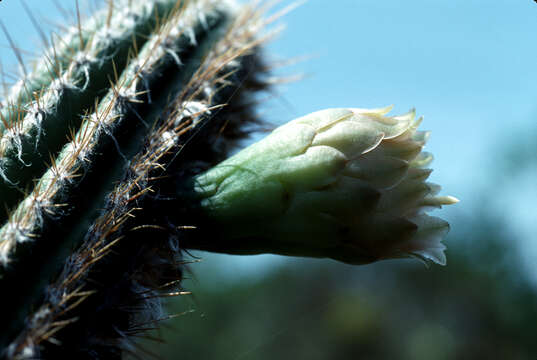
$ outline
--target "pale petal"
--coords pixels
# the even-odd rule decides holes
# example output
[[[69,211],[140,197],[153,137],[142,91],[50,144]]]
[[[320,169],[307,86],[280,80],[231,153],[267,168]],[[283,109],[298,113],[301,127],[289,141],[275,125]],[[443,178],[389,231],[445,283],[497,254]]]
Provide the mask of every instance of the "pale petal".
[[[396,137],[400,135],[406,131],[410,127],[412,123],[412,119],[409,117],[403,117],[399,119],[394,117],[385,117],[380,115],[374,114],[360,114],[354,116],[350,121],[355,121],[367,123],[368,122],[372,123],[375,129],[383,133],[385,139],[391,139]]]
[[[411,137],[412,140],[421,144],[422,145],[423,145],[427,142],[429,138],[431,133],[428,131],[418,131],[414,133],[413,134]]]
[[[433,156],[431,153],[425,152],[421,152],[415,159],[410,162],[411,167],[421,168],[426,166],[430,164],[433,160]]]
[[[426,215],[421,215],[410,220],[418,225],[418,231],[411,241],[408,244],[408,252],[420,255],[424,258],[445,266],[446,260],[444,253],[445,246],[441,242],[449,231],[449,224],[445,221],[439,218]]]
[[[324,145],[333,147],[344,153],[348,159],[354,158],[377,147],[384,137],[383,133],[374,128],[368,123],[352,121],[340,122],[317,134],[313,141],[313,145]]]
[[[292,124],[304,124],[312,126],[316,131],[321,131],[327,127],[332,126],[336,123],[347,120],[353,116],[353,112],[351,110],[344,108],[337,108],[333,109],[327,109],[315,112],[302,117],[296,119],[287,124],[279,128],[284,129],[288,126]]]
[[[345,155],[333,147],[325,146],[311,146],[304,154],[300,155],[280,161],[274,169],[270,169],[269,177],[284,183],[287,188],[294,191],[306,191],[325,186],[335,182],[339,173],[343,170],[347,162]]]
[[[430,193],[431,190],[429,186],[423,182],[406,179],[393,188],[383,191],[381,199],[378,206],[377,211],[388,214],[404,216],[412,212],[418,205],[423,198]]]
[[[433,170],[431,169],[410,168],[409,168],[406,179],[410,180],[419,181],[424,181],[429,177]]]
[[[379,189],[384,189],[392,187],[399,183],[406,175],[409,167],[408,162],[394,157],[378,156],[375,151],[363,155],[356,159],[349,161],[344,171],[344,174],[350,176],[361,179],[373,185]]]
[[[393,139],[382,141],[380,145],[376,149],[375,147],[375,152],[381,155],[399,158],[406,161],[411,161],[419,155],[423,147],[423,145],[413,141],[406,141],[400,142]]]
[[[441,207],[443,205],[450,205],[459,202],[459,200],[454,197],[450,196],[426,196],[420,203],[420,205],[425,206]]]
[[[373,211],[380,198],[380,192],[372,186],[363,181],[345,176],[341,176],[336,183],[321,189],[316,189],[305,192],[296,193],[293,198],[290,207],[290,211],[297,211],[303,213],[325,213],[338,216],[344,222],[353,223],[357,216]]]
[[[352,108],[348,110],[351,110],[353,113],[358,114],[372,114],[385,115],[390,112],[393,108],[395,106],[391,105],[390,105],[382,108],[367,109],[361,108]]]

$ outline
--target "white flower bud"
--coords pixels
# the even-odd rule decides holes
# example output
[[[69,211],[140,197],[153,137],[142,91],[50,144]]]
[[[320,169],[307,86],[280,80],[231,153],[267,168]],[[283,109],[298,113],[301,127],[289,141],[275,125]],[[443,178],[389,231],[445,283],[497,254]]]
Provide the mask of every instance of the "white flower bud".
[[[431,208],[458,202],[454,197],[437,195],[441,187],[425,181],[432,170],[424,168],[432,161],[432,155],[421,152],[429,133],[416,130],[422,119],[415,119],[415,111],[392,117],[385,116],[391,108],[379,109],[329,109],[316,112],[290,122],[276,129],[268,136],[196,178],[195,192],[201,197],[201,207],[216,224],[225,244],[216,247],[218,251],[233,253],[273,253],[299,256],[330,257],[347,263],[360,264],[388,258],[413,257],[445,264],[444,247],[441,241],[450,226],[443,220],[425,214]]]

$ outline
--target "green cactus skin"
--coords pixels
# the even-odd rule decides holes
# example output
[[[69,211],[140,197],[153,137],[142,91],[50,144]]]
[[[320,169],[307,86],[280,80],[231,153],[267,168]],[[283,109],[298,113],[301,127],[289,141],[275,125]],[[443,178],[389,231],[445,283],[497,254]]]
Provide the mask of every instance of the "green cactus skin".
[[[33,71],[27,74],[14,85],[2,101],[3,107],[0,111],[2,121],[0,129],[4,130],[12,126],[25,111],[26,106],[35,100],[35,94],[39,95],[44,90],[60,80],[70,67],[72,72],[82,72],[89,77],[96,76],[95,68],[107,62],[105,69],[111,70],[111,56],[120,57],[119,62],[124,61],[122,52],[130,50],[134,42],[139,46],[143,45],[147,38],[159,23],[176,7],[181,6],[179,2],[172,0],[159,0],[143,2],[137,2],[130,0],[118,0],[109,4],[108,8],[100,10],[82,24],[80,23],[67,29],[67,33],[60,39],[52,38],[53,46],[40,58],[36,60]],[[88,78],[81,83],[89,82]]]
[[[39,66],[34,76],[37,81],[31,81],[28,89],[23,93],[31,96],[19,96],[16,103],[9,99],[6,114],[2,114],[2,121],[5,125],[0,142],[0,192],[5,207],[12,208],[22,197],[24,193],[31,185],[32,180],[41,176],[45,170],[51,154],[55,156],[65,143],[68,130],[79,128],[85,111],[91,108],[97,100],[106,94],[106,89],[110,87],[111,74],[115,72],[121,73],[127,63],[131,53],[142,47],[160,20],[168,17],[175,7],[181,4],[174,0],[160,0],[152,2],[136,2],[130,6],[99,14],[101,19],[106,14],[106,19],[90,21],[89,29],[94,31],[97,24],[101,27],[88,35],[84,29],[82,37],[72,36],[65,43],[75,43],[67,49],[64,47],[62,52],[71,51],[70,61],[66,64],[67,54],[63,54],[48,70],[48,75],[43,74]],[[50,73],[58,75],[47,83],[46,79],[51,77]],[[0,222],[6,221],[5,217],[0,216]],[[14,186],[21,191],[13,191]]]
[[[53,46],[45,52],[42,58],[36,60],[34,72],[28,73],[12,87],[2,100],[2,109],[0,109],[0,117],[2,121],[0,128],[3,131],[19,121],[21,115],[24,115],[24,110],[29,103],[34,100],[33,93],[39,93],[44,89],[50,86],[53,81],[58,78],[63,69],[68,68],[73,59],[73,55],[80,51],[96,33],[98,29],[102,28],[106,23],[110,9],[105,9],[100,11],[83,24],[83,31],[78,31],[78,27],[71,27],[59,42],[58,39],[52,38]]]
[[[143,315],[136,311],[125,314],[122,308],[129,305],[149,308],[163,291],[169,294],[171,284],[176,287],[181,274],[178,245],[170,241],[170,231],[177,235],[178,228],[174,226],[157,236],[152,233],[166,224],[152,225],[155,216],[165,220],[161,198],[151,194],[156,191],[164,193],[172,178],[183,176],[195,169],[208,167],[222,160],[234,139],[245,136],[240,124],[254,122],[251,94],[268,86],[256,78],[266,70],[255,55],[260,41],[256,35],[263,24],[260,11],[247,7],[240,10],[230,4],[212,0],[185,1],[154,1],[148,3],[165,4],[171,15],[160,26],[150,25],[151,33],[144,46],[128,45],[141,50],[122,51],[123,72],[118,66],[116,56],[111,67],[99,77],[112,81],[92,94],[95,112],[84,104],[78,113],[87,112],[77,132],[71,131],[70,140],[52,161],[52,165],[40,176],[33,189],[20,202],[0,231],[0,285],[12,294],[0,311],[0,316],[6,325],[0,337],[0,348],[7,347],[1,354],[7,358],[41,357],[56,358],[56,350],[64,357],[68,348],[72,353],[92,351],[110,356],[120,353],[127,342],[125,338],[134,320],[145,316],[155,320],[155,314]],[[144,273],[155,276],[150,282],[134,277],[148,267],[157,270]],[[110,248],[122,255],[120,259],[110,260]],[[40,143],[47,144],[49,133],[44,132]],[[121,315],[114,315],[102,310],[102,306]],[[140,248],[147,249],[146,255],[139,257]],[[147,236],[157,239],[147,244]],[[91,20],[104,25],[104,20]],[[68,137],[67,126],[62,136]],[[95,324],[95,316],[103,321]]]
[[[69,199],[69,192],[79,187],[81,182],[75,180],[77,170],[98,162],[93,158],[97,153],[107,156],[101,148],[105,142],[113,141],[115,145],[125,137],[130,144],[127,151],[136,151],[136,145],[140,142],[139,137],[119,133],[115,128],[124,122],[126,126],[144,125],[149,126],[162,111],[169,97],[181,89],[184,80],[189,78],[193,70],[186,65],[182,66],[178,61],[180,49],[188,49],[192,52],[205,50],[202,45],[194,46],[191,39],[192,35],[203,35],[203,27],[214,31],[221,22],[221,16],[207,17],[205,25],[197,24],[197,14],[193,11],[185,25],[185,19],[175,27],[164,27],[152,36],[150,41],[142,48],[137,58],[132,61],[99,104],[95,112],[86,117],[80,129],[69,143],[65,145],[51,166],[39,180],[32,191],[11,214],[7,222],[0,230],[1,245],[0,260],[3,264],[9,263],[11,252],[15,250],[17,244],[27,242],[45,226],[43,215],[47,213],[55,217],[54,222],[62,215],[55,210],[58,205]],[[162,73],[173,72],[168,84],[162,81]],[[191,35],[182,30],[184,26],[196,30]],[[115,168],[122,168],[121,163],[112,165],[110,173],[114,174]],[[120,158],[126,158],[129,154],[123,154],[124,150],[113,149],[120,154]],[[137,104],[144,102],[151,105],[148,110]],[[185,57],[193,57],[195,62],[200,60],[194,55],[185,53]],[[160,96],[153,99],[147,94],[156,93]],[[110,182],[117,178],[116,174],[111,176]],[[102,183],[109,183],[105,175]],[[175,16],[171,18],[169,24],[173,24]],[[178,12],[183,18],[185,12]]]

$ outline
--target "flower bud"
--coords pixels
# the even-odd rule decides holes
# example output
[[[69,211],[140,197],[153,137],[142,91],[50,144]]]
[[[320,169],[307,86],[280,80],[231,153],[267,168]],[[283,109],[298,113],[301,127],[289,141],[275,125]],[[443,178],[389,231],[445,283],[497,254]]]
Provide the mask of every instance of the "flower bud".
[[[415,257],[445,265],[444,246],[441,241],[448,231],[448,223],[436,217],[425,214],[432,208],[457,202],[455,198],[448,196],[438,196],[439,186],[425,181],[432,171],[426,168],[433,158],[430,154],[421,151],[428,137],[428,132],[416,131],[422,119],[415,119],[415,111],[399,116],[386,116],[391,108],[366,110],[349,108],[322,110],[294,120],[274,130],[271,134],[196,178],[195,191],[200,200],[202,209],[213,222],[221,239],[217,245],[189,244],[190,247],[231,253],[272,253],[299,256],[328,257],[348,263],[361,264],[389,258]]]

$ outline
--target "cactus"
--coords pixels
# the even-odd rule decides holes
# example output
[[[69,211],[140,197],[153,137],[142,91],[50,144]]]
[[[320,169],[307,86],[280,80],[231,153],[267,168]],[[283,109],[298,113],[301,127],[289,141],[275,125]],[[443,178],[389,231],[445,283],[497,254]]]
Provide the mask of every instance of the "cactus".
[[[282,13],[263,19],[266,6],[238,6],[231,1],[205,0],[153,0],[144,2],[116,0],[84,22],[75,25],[45,53],[1,101],[0,196],[9,213],[0,218],[0,285],[4,293],[0,316],[4,323],[0,339],[1,356],[11,359],[36,358],[116,358],[137,350],[131,338],[166,318],[160,307],[161,298],[188,294],[180,286],[185,263],[181,252],[188,248],[237,253],[269,252],[299,256],[329,257],[354,263],[411,255],[444,263],[441,241],[448,224],[423,214],[424,207],[454,203],[454,198],[436,196],[437,186],[423,183],[429,172],[421,169],[429,160],[419,154],[427,136],[415,131],[418,125],[412,116],[385,119],[379,111],[327,110],[324,114],[345,112],[344,120],[355,116],[360,120],[352,123],[363,131],[325,137],[340,125],[314,114],[281,127],[269,137],[218,166],[241,139],[260,123],[254,108],[258,93],[270,85],[260,47],[270,35],[262,30]],[[367,226],[352,229],[341,241],[359,252],[353,257],[322,243],[335,228],[329,224],[310,240],[306,207],[331,206],[339,213],[351,211],[352,206],[340,199],[348,189],[352,200],[363,198],[363,207],[381,214],[362,219]],[[281,212],[281,201],[288,205],[297,198],[303,203],[287,216]],[[354,247],[347,242],[362,230],[371,235]],[[393,225],[402,232],[383,231],[375,249],[376,229]],[[348,178],[350,172],[356,183],[340,189],[338,177]],[[309,155],[316,150],[329,148],[338,156]],[[274,175],[287,185],[273,191]],[[266,230],[267,238],[260,242],[254,228]],[[316,198],[309,193],[327,190]],[[295,145],[302,150],[288,155]],[[301,123],[299,131],[286,132]],[[375,157],[381,157],[379,173]],[[381,242],[401,239],[397,244]]]
[[[66,135],[69,129],[79,129],[83,112],[89,109],[105,94],[114,67],[121,72],[127,62],[129,52],[143,45],[155,27],[159,16],[167,17],[176,5],[176,1],[169,0],[142,3],[136,3],[122,11],[113,11],[112,6],[106,14],[98,13],[80,33],[75,29],[61,45],[50,50],[37,65],[36,71],[17,83],[7,98],[1,114],[3,128],[0,143],[0,173],[1,177],[0,188],[4,205],[10,208],[18,202],[35,177],[44,171],[49,154],[57,154],[64,144]],[[9,191],[14,186],[23,191]]]
[[[180,254],[168,231],[159,235],[152,217],[159,214],[141,210],[145,203],[161,203],[167,179],[166,173],[200,171],[222,160],[234,141],[246,135],[243,125],[257,121],[252,107],[254,93],[268,85],[262,78],[266,70],[258,53],[263,39],[259,34],[266,22],[261,18],[261,9],[250,6],[238,7],[231,3],[212,0],[157,0],[146,2],[112,2],[106,11],[97,12],[87,23],[75,26],[42,60],[37,61],[34,71],[14,87],[2,102],[3,129],[1,146],[2,200],[10,211],[0,230],[1,287],[11,293],[1,311],[3,323],[0,345],[6,358],[34,357],[55,358],[55,352],[101,356],[118,355],[129,343],[127,335],[139,317],[150,324],[155,320],[158,298],[175,292],[181,277]],[[141,241],[149,229],[154,242]],[[189,149],[198,149],[199,154],[188,160]],[[111,248],[123,257],[112,262]],[[146,278],[134,278],[143,269]],[[148,250],[140,255],[140,246]],[[48,168],[44,160],[50,156]],[[110,270],[125,281],[118,280]]]

